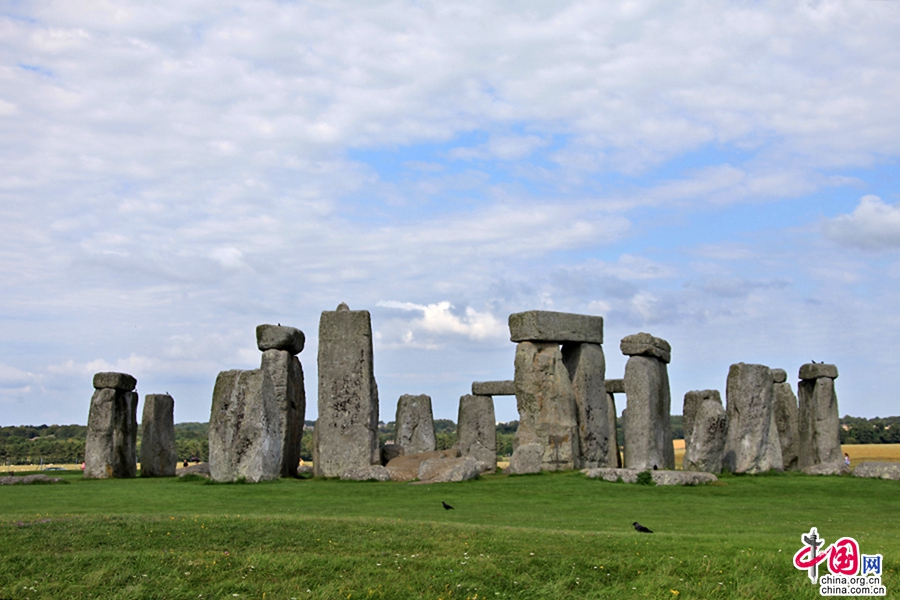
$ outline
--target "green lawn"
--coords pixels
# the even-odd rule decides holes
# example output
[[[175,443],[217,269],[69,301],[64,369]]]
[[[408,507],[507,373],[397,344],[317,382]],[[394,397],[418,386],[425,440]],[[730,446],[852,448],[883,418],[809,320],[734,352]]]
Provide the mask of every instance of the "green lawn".
[[[65,475],[69,485],[3,486],[0,494],[0,598],[630,598],[816,598],[819,589],[790,564],[802,534],[815,525],[828,545],[842,535],[856,538],[863,553],[884,555],[884,582],[891,597],[900,589],[900,483],[887,481],[796,475],[724,477],[718,485],[698,487],[660,487],[607,483],[570,473],[507,477],[499,475],[465,483],[426,485],[288,479],[266,484],[208,484],[201,480],[152,479],[85,481],[74,473]],[[638,520],[656,533],[639,535],[631,527]],[[457,508],[445,512],[441,499]]]

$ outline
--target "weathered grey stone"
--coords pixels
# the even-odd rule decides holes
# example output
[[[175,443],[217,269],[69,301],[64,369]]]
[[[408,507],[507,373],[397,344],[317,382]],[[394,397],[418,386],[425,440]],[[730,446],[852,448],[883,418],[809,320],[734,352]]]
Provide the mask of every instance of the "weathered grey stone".
[[[316,476],[337,477],[350,468],[379,463],[378,430],[378,394],[374,373],[371,319],[368,310],[352,311],[344,305],[333,311],[322,311],[319,327],[318,368],[318,419],[314,432],[313,459]]]
[[[713,474],[704,472],[695,472],[664,470],[651,471],[654,484],[658,486],[665,486],[680,485],[685,486],[700,485],[714,482],[718,480]],[[586,477],[593,479],[603,479],[610,482],[636,483],[641,470],[626,468],[598,468],[582,470]]]
[[[605,385],[607,393],[625,393],[625,388],[624,379],[605,379]]]
[[[63,481],[61,478],[52,478],[44,474],[31,474],[33,475],[17,476],[13,475],[9,476],[0,477],[0,485],[25,485],[37,483],[44,484],[59,483]]]
[[[563,361],[570,375],[574,394],[581,456],[579,466],[591,468],[596,467],[618,467],[618,451],[615,424],[615,413],[609,414],[610,408],[605,386],[605,358],[600,344],[582,343],[567,343],[562,346]]]
[[[774,407],[776,423],[782,455],[783,467],[785,471],[798,471],[799,449],[800,444],[798,402],[790,384],[784,381],[774,383]]]
[[[354,467],[349,469],[342,473],[340,478],[343,480],[362,481],[390,481],[391,477],[389,471],[383,465],[367,465],[369,466]]]
[[[470,456],[478,461],[481,472],[495,472],[497,460],[496,447],[496,421],[493,400],[491,396],[477,395],[465,395],[460,398],[458,411],[457,430],[457,443],[461,456]]]
[[[510,332],[510,338],[512,342],[532,341],[537,342],[581,342],[603,344],[603,317],[547,311],[540,311],[536,310],[511,314],[508,321]]]
[[[128,478],[136,476],[136,464],[137,412],[138,396],[137,392],[107,387],[96,389],[91,399],[85,445],[85,465],[84,476],[89,479]]]
[[[670,424],[670,411],[671,401],[666,363],[658,358],[642,355],[632,355],[627,361],[625,371],[625,382],[627,405],[624,421],[625,454],[624,466],[628,468],[651,469],[655,466],[662,469],[674,469],[674,449]]]
[[[478,461],[470,456],[454,458],[434,458],[423,461],[419,468],[418,479],[420,484],[442,483],[449,482],[458,482],[477,478],[481,472]]]
[[[241,479],[251,482],[270,480],[280,476],[291,477],[296,476],[299,462],[302,431],[305,412],[305,395],[302,368],[298,359],[287,351],[268,350],[263,353],[260,369],[245,371],[235,370],[219,373],[214,389],[209,432],[209,457],[211,478],[217,481],[233,481]]]
[[[459,449],[454,448],[446,450],[398,456],[390,460],[386,466],[390,474],[393,481],[408,481],[418,478],[420,464],[426,460],[438,458],[456,458],[460,456]]]
[[[204,462],[186,467],[177,468],[176,473],[178,477],[183,477],[189,475],[198,475],[202,477],[209,478],[210,474],[209,462]]]
[[[809,475],[849,475],[851,472],[850,468],[845,463],[843,459],[840,459],[835,461],[821,463],[809,466],[802,469],[802,473]]]
[[[636,483],[639,470],[626,468],[595,468],[591,469],[583,469],[581,472],[587,477],[593,479],[603,479],[610,482]]]
[[[646,356],[656,358],[665,363],[669,363],[671,359],[671,348],[668,342],[660,338],[655,337],[647,333],[641,332],[624,337],[620,343],[620,349],[623,354],[627,356]]]
[[[544,449],[542,445],[538,443],[526,443],[518,446],[512,454],[508,468],[504,469],[504,473],[519,474],[539,473],[542,469],[543,463]]]
[[[141,475],[146,477],[159,476],[171,477],[176,475],[177,453],[176,455],[174,420],[174,400],[169,394],[145,394],[141,425],[141,444],[140,453]]]
[[[500,381],[472,382],[472,395],[491,396],[515,396],[515,384],[514,380],[502,380]]]
[[[887,480],[900,480],[900,463],[896,462],[864,462],[858,464],[853,471],[853,475],[857,477],[886,479]]]
[[[93,387],[96,389],[114,389],[122,391],[133,391],[136,386],[136,379],[132,376],[128,374],[115,372],[97,372],[93,378]]]
[[[398,401],[395,422],[396,426],[395,435],[395,443],[403,447],[405,454],[414,454],[434,451],[436,447],[436,440],[434,428],[431,398],[426,395],[402,395]]]
[[[692,432],[683,459],[683,470],[711,473],[720,473],[723,468],[724,453],[727,434],[727,415],[716,390],[714,395],[710,394],[695,411],[692,421]]]
[[[773,379],[773,382],[777,384],[786,382],[787,378],[787,374],[784,369],[776,368],[772,368],[771,371]]]
[[[617,413],[614,394],[607,391],[606,397],[607,399],[607,410],[608,422],[607,426],[609,430],[616,433],[611,441],[614,447],[615,455],[615,468],[621,468],[623,465],[622,453],[618,443],[617,430]],[[625,411],[623,411],[623,424]]]
[[[836,393],[834,389],[834,378],[824,376],[817,379],[801,379],[798,385],[799,413],[798,425],[799,435],[798,464],[801,469],[815,464],[833,462],[842,459],[840,443],[840,425]],[[819,367],[824,365],[813,365]]]
[[[305,335],[301,330],[291,327],[278,325],[262,324],[256,327],[257,343],[259,350],[263,351],[275,349],[288,352],[292,355],[297,355],[304,349],[305,341]]]
[[[690,437],[693,430],[695,414],[704,401],[711,400],[716,401],[721,405],[721,397],[718,390],[694,390],[686,393],[684,397],[683,408],[683,430],[686,450],[690,445]]]
[[[519,415],[519,423],[514,439],[514,449],[526,444],[537,443],[543,448],[542,469],[550,471],[580,468],[579,433],[574,391],[558,343],[520,342],[517,346],[515,358],[515,376],[517,404]]]
[[[738,363],[730,366],[726,388],[728,431],[725,452],[725,468],[736,473],[759,473],[771,470],[783,471],[783,462],[774,409],[774,385],[771,372],[765,365]]]
[[[833,364],[813,363],[808,363],[801,366],[799,372],[799,379],[804,380],[813,380],[824,377],[832,379],[836,379],[838,375],[837,367]]]
[[[399,456],[405,455],[405,449],[399,444],[394,443],[392,444],[386,444],[380,448],[380,460],[381,464],[386,466],[390,461]]]

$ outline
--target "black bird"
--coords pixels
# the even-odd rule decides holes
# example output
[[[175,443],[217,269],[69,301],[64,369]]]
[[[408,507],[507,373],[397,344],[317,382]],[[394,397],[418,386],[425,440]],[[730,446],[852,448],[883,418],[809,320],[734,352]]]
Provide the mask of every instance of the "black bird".
[[[637,522],[633,523],[634,528],[637,532],[646,533],[653,533],[650,529],[644,526]]]
[[[442,505],[445,510],[449,510],[454,509],[454,507],[450,505],[443,501],[442,500]]]

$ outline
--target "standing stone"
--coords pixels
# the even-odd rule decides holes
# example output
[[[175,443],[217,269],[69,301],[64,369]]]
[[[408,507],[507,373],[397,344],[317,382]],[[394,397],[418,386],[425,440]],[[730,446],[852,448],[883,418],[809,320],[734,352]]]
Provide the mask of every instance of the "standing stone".
[[[136,380],[131,375],[120,373],[97,373],[93,380],[95,391],[91,399],[85,447],[85,464],[84,477],[90,479],[121,478],[129,478],[136,476],[136,461],[137,413],[138,395],[135,390]]]
[[[481,472],[495,472],[497,462],[496,423],[493,399],[491,396],[477,395],[465,395],[460,398],[459,404],[457,426],[457,443],[461,456],[471,456],[478,462]]]
[[[686,448],[682,468],[686,471],[699,471],[716,474],[722,472],[725,447],[728,427],[726,414],[717,391],[715,396],[705,400],[694,410],[690,440]]]
[[[587,343],[567,343],[562,346],[563,361],[570,375],[574,394],[579,433],[579,445],[581,453],[580,465],[585,468],[612,467],[618,466],[618,451],[616,437],[614,407],[611,415],[609,400],[605,386],[605,359],[602,348],[599,344]]]
[[[640,469],[674,469],[674,449],[670,424],[671,399],[667,370],[671,349],[666,341],[646,333],[639,333],[623,338],[620,345],[621,352],[630,357],[626,364],[624,379],[627,405],[624,421],[625,447],[625,467]]]
[[[683,412],[683,430],[686,450],[690,445],[690,437],[693,430],[695,415],[702,403],[708,400],[716,400],[721,406],[721,397],[718,390],[696,390],[687,392],[684,397]]]
[[[607,412],[609,420],[608,426],[611,431],[616,432],[615,442],[616,462],[615,468],[623,468],[623,463],[622,454],[619,445],[617,434],[617,412],[614,393],[625,393],[625,388],[624,379],[605,379],[605,385],[607,396]],[[624,424],[626,411],[622,410],[622,421]]]
[[[514,439],[514,448],[528,444],[538,444],[543,448],[542,459],[542,469],[552,471],[580,468],[579,433],[574,391],[558,344],[554,342],[547,343],[522,341],[517,346],[515,360],[515,378],[517,405],[520,419]]]
[[[404,450],[404,454],[414,454],[434,451],[436,447],[436,440],[434,428],[431,397],[424,395],[402,395],[398,401],[395,424],[396,428],[395,437],[395,444],[399,444]]]
[[[240,479],[255,482],[296,476],[299,462],[305,403],[304,379],[300,361],[288,351],[272,349],[263,352],[260,369],[222,371],[217,378],[213,394],[209,433],[209,458],[211,479],[218,481],[235,481]]]
[[[783,462],[774,409],[774,384],[770,369],[764,365],[737,363],[730,366],[726,387],[728,431],[725,452],[725,467],[733,473],[759,473],[773,470],[783,471]]]
[[[177,457],[175,442],[174,415],[174,400],[169,394],[148,394],[145,396],[141,424],[141,444],[140,453],[141,475],[145,477],[153,477],[157,476],[172,477],[176,475]]]
[[[799,448],[800,444],[798,402],[790,383],[786,382],[787,375],[783,369],[772,369],[774,388],[775,415],[782,455],[783,467],[784,471],[794,471],[799,470]]]
[[[316,476],[339,477],[348,469],[379,463],[378,432],[378,402],[377,387],[374,375],[371,318],[367,310],[352,311],[343,303],[334,311],[322,311],[319,327],[318,370],[318,418],[314,432],[314,471]]]
[[[798,386],[799,406],[799,436],[800,440],[798,465],[801,469],[823,463],[831,463],[842,459],[840,440],[840,425],[836,394],[834,388],[834,380],[838,375],[836,365],[816,363],[802,365],[799,373],[801,381]]]

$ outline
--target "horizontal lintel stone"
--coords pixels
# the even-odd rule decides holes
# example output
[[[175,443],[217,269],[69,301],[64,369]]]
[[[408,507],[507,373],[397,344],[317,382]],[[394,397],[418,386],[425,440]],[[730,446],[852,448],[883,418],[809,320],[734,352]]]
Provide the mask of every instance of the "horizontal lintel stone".
[[[510,314],[508,321],[511,341],[516,343],[526,341],[553,342],[565,343],[570,342],[603,344],[603,317],[559,312],[536,310]]]
[[[300,330],[293,327],[278,325],[262,324],[257,326],[256,330],[257,344],[260,351],[274,350],[279,350],[286,351],[293,355],[299,354],[303,349],[305,345],[305,334]]]
[[[624,379],[605,379],[605,388],[607,393],[625,393],[625,388]]]
[[[497,381],[472,382],[472,394],[484,396],[516,396],[515,383],[513,380],[501,380]]]
[[[787,377],[787,373],[784,369],[776,368],[772,368],[771,370],[774,383],[782,383],[786,382]]]
[[[115,372],[97,372],[93,378],[93,387],[96,389],[114,389],[127,392],[135,389],[137,383],[136,378],[128,374]]]
[[[663,339],[655,337],[647,333],[643,332],[627,336],[622,339],[620,345],[620,349],[623,354],[629,356],[634,356],[643,355],[657,358],[665,363],[669,363],[671,359],[671,347],[668,342]]]
[[[823,377],[834,379],[838,377],[837,367],[833,364],[813,363],[808,363],[801,366],[799,372],[799,379],[804,380],[811,380]]]

